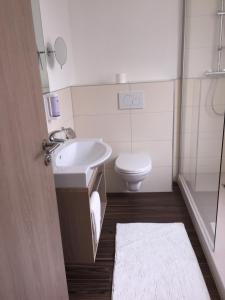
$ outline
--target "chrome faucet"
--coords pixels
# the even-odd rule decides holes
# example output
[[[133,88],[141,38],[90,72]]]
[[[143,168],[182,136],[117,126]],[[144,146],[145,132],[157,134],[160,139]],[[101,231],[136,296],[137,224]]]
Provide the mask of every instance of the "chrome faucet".
[[[71,139],[76,137],[75,131],[71,128],[66,128],[62,127],[60,130],[56,130],[50,133],[49,136],[49,141],[52,142],[58,143],[62,143],[67,139]],[[64,132],[65,136],[65,139],[56,138],[55,135],[58,133],[62,133],[60,132]]]
[[[55,135],[58,133],[62,132],[64,129],[60,129],[62,130],[56,130],[50,133],[49,136],[49,141],[51,142],[60,143],[64,143],[65,139],[56,138]]]
[[[52,157],[51,156],[54,152],[60,145],[60,144],[65,142],[66,139],[71,139],[76,137],[75,131],[71,128],[66,128],[62,127],[60,130],[56,130],[50,133],[48,137],[48,140],[43,140],[42,144],[42,148],[45,153],[45,156],[44,161],[46,166],[50,164],[51,162]],[[64,132],[65,137],[64,139],[60,138],[56,138],[55,135],[58,133],[62,133],[60,132]]]
[[[74,130],[70,127],[66,128],[64,128],[64,129],[66,136],[67,139],[72,139],[76,138],[76,134]]]

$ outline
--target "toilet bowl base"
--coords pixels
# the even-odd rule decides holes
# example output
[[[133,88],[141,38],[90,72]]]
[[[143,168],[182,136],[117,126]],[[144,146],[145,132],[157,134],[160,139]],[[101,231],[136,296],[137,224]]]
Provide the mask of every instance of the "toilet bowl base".
[[[126,182],[126,184],[128,191],[132,192],[136,192],[140,190],[142,183],[142,181],[137,181],[139,182]]]

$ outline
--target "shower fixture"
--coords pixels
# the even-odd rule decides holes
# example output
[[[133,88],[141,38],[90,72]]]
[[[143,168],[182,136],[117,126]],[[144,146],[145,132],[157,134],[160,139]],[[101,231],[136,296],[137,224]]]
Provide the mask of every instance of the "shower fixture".
[[[217,87],[218,87],[218,78],[214,77],[210,82],[210,83],[206,97],[206,108],[211,108],[211,111],[218,116],[224,116],[224,112],[221,112],[216,109],[215,99]],[[209,104],[210,102],[210,106]]]
[[[223,44],[223,29],[224,19],[225,13],[224,0],[221,0],[221,6],[220,10],[217,11],[217,14],[220,19],[219,26],[219,44],[217,50],[218,51],[217,58],[217,70],[204,72],[206,76],[211,76],[215,77],[220,76],[225,76],[225,70],[222,66],[222,55],[224,47]]]
[[[224,116],[224,112],[221,112],[217,111],[215,101],[215,97],[218,84],[218,80],[216,80],[220,77],[224,77],[225,75],[225,70],[222,65],[222,56],[224,48],[223,43],[223,36],[224,32],[223,28],[224,24],[225,9],[224,4],[224,0],[221,0],[221,6],[220,10],[217,11],[217,15],[219,18],[219,44],[217,50],[217,70],[213,71],[209,71],[205,72],[205,76],[209,77],[214,78],[210,83],[206,98],[206,106],[208,102],[209,99],[211,103],[210,107],[213,113],[217,115],[218,116]]]

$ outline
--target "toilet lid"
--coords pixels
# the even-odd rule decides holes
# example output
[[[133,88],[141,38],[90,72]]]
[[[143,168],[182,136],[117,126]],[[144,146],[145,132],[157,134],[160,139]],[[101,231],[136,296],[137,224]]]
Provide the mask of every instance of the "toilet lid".
[[[140,173],[150,171],[152,167],[151,159],[150,159],[149,155],[148,155],[144,153],[123,153],[119,155],[119,156],[116,160],[115,165],[118,170],[125,173]]]

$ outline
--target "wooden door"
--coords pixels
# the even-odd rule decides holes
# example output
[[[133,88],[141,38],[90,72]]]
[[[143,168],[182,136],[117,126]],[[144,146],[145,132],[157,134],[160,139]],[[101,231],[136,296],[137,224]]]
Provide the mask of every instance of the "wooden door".
[[[41,150],[42,139],[47,136],[40,81],[35,44],[30,0],[0,0],[0,7],[0,300],[7,300],[47,300],[68,299],[59,222],[53,177],[51,168],[44,165]]]

